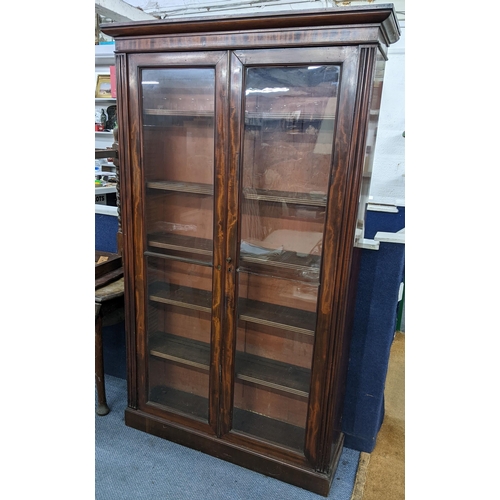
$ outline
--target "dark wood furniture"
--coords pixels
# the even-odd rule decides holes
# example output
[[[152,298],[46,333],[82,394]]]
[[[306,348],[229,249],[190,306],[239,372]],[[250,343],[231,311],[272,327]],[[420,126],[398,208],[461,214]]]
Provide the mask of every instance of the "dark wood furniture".
[[[326,496],[342,450],[341,414],[349,348],[349,336],[356,277],[356,241],[362,237],[387,48],[400,37],[393,5],[376,5],[369,8],[340,8],[268,15],[107,24],[101,30],[115,38],[118,93],[119,149],[122,169],[120,194],[124,252],[128,379],[128,406],[125,417],[129,426],[166,438]]]
[[[97,393],[97,405],[96,412],[100,417],[108,414],[110,410],[107,404],[105,388],[103,347],[102,330],[102,326],[111,325],[123,321],[124,313],[124,284],[122,260],[121,255],[114,253],[99,251],[95,251],[95,381]]]
[[[114,142],[111,148],[103,149],[95,149],[95,159],[106,158],[112,159],[117,168],[117,204],[118,216],[117,247],[118,253],[107,252],[99,250],[95,250],[95,380],[97,395],[97,404],[96,413],[100,416],[106,416],[110,410],[107,404],[105,388],[104,365],[102,327],[114,324],[124,320],[124,286],[122,252],[122,235],[120,215],[119,190],[119,168],[118,143]]]

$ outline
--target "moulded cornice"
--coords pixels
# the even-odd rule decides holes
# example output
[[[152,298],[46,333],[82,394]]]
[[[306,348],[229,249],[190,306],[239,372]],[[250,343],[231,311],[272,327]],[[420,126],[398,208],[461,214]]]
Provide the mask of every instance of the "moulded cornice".
[[[394,8],[392,4],[378,4],[368,7],[362,6],[296,11],[283,13],[279,12],[264,14],[225,16],[223,18],[207,17],[166,20],[113,23],[107,23],[100,26],[102,32],[114,38],[180,34],[184,33],[221,32],[227,32],[247,30],[291,28],[311,27],[318,26],[324,27],[333,26],[369,24],[379,24],[387,46],[397,41],[400,36],[400,28]]]

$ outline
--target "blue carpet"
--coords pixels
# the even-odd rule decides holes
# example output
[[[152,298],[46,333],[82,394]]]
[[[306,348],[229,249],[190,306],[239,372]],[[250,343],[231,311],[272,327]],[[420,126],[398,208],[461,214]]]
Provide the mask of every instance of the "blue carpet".
[[[125,380],[106,375],[106,396],[111,412],[103,417],[95,416],[95,500],[189,500],[194,499],[213,500],[260,500],[264,498],[275,500],[318,500],[324,497],[171,442],[125,426],[124,419],[127,398]],[[328,498],[338,500],[350,500],[354,484],[360,452],[344,447]]]

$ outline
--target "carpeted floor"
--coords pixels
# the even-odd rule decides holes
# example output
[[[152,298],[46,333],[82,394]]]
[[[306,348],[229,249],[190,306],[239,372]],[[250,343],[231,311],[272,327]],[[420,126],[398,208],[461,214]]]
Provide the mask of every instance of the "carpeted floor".
[[[405,333],[397,332],[391,348],[388,371],[384,395],[385,403],[385,414],[383,423],[377,438],[376,445],[371,454],[361,453],[353,494],[351,500],[403,500],[405,496]]]
[[[106,375],[107,400],[112,412],[103,417],[95,417],[95,500],[229,500],[260,500],[264,498],[276,500],[317,500],[323,497],[299,488],[162,439],[125,426],[124,421],[124,412],[126,405],[126,380]],[[350,500],[354,485],[360,452],[344,448],[328,499]]]
[[[206,500],[255,500],[264,498],[290,500],[317,500],[323,497],[190,449],[127,427],[124,423],[124,412],[126,405],[126,380],[106,375],[107,400],[112,412],[104,417],[95,417],[95,500],[178,500],[202,498]],[[405,333],[397,332],[391,350],[385,392],[385,417],[373,452],[368,454],[345,448],[328,498],[339,500],[404,500],[405,493]]]

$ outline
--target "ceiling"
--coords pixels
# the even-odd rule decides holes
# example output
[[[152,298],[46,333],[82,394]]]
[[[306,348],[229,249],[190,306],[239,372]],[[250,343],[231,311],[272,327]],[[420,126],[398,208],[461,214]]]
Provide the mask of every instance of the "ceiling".
[[[137,21],[159,19],[184,16],[216,15],[222,13],[252,11],[263,8],[269,11],[286,7],[297,10],[318,6],[325,7],[356,5],[361,5],[393,3],[399,20],[404,22],[405,16],[405,0],[354,0],[350,1],[338,0],[212,0],[160,0],[156,1],[150,0],[95,0],[95,12],[101,16],[101,22],[110,22]]]

